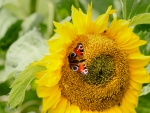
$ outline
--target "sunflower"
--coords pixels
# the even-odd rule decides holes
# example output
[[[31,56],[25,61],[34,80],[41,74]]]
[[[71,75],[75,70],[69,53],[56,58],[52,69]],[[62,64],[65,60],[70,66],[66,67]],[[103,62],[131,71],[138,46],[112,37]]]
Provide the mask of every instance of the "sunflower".
[[[136,113],[135,109],[138,103],[138,97],[141,92],[142,84],[150,81],[149,75],[144,66],[147,65],[150,60],[150,56],[145,56],[139,52],[139,46],[143,45],[147,42],[140,39],[137,35],[133,33],[133,28],[129,28],[129,21],[125,20],[118,20],[116,14],[115,15],[116,10],[109,6],[105,14],[100,15],[96,20],[92,20],[92,6],[89,4],[87,14],[84,14],[81,9],[77,10],[76,8],[72,7],[72,23],[68,22],[61,24],[54,22],[54,24],[56,27],[56,35],[51,38],[48,42],[50,54],[43,57],[38,63],[38,65],[44,65],[47,69],[40,72],[36,73],[38,87],[37,88],[37,93],[39,97],[43,99],[42,112],[45,113],[112,113]],[[112,13],[114,18],[108,27],[109,17]]]

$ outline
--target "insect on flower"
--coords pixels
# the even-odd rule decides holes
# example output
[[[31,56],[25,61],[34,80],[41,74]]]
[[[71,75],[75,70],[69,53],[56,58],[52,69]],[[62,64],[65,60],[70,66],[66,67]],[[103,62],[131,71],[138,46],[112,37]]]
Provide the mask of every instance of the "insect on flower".
[[[76,47],[75,49],[74,47],[74,51],[70,53],[68,57],[69,61],[70,68],[74,71],[76,71],[84,75],[87,75],[88,74],[88,70],[85,63],[85,59],[83,57],[84,51],[82,43],[78,43]]]

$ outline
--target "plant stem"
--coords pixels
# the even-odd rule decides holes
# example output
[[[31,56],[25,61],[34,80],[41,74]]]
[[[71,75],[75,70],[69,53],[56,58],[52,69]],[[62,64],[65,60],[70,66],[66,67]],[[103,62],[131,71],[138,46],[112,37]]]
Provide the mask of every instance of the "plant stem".
[[[36,10],[36,8],[37,0],[30,0],[30,14],[34,13]]]

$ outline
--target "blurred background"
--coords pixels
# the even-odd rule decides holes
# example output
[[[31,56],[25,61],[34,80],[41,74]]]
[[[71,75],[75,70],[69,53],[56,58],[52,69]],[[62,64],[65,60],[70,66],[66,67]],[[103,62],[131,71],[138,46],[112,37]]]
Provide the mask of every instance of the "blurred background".
[[[84,13],[86,13],[88,4],[90,4],[91,0],[0,0],[0,113],[40,113],[41,107],[41,99],[38,98],[36,94],[36,85],[33,80],[27,88],[24,100],[21,105],[18,106],[14,109],[10,109],[8,103],[7,105],[8,99],[8,95],[10,91],[10,87],[18,73],[20,73],[27,65],[33,61],[32,59],[39,60],[42,56],[44,54],[48,51],[46,46],[45,41],[54,35],[54,28],[53,21],[60,22],[67,21],[71,21],[71,6],[73,5],[77,8],[81,8]],[[93,19],[104,13],[107,10],[108,6],[112,5],[114,9],[117,9],[118,18],[123,18],[122,13],[121,4],[120,0],[92,0],[92,4]],[[139,105],[137,109],[136,109],[138,113],[150,113],[150,95],[140,96]],[[148,26],[144,27],[145,29],[149,31],[150,27]],[[140,27],[136,28],[135,31],[139,29],[144,28],[140,26]],[[37,32],[38,29],[38,34]]]

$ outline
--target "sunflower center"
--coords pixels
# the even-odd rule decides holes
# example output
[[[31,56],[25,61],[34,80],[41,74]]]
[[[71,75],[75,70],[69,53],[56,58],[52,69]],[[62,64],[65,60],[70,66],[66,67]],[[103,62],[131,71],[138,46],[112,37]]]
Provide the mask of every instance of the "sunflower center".
[[[70,103],[78,106],[81,110],[102,111],[110,108],[121,103],[123,96],[129,85],[129,72],[128,68],[127,55],[122,51],[120,49],[113,40],[107,37],[100,34],[96,35],[81,35],[76,38],[70,47],[68,47],[67,54],[65,58],[64,59],[64,64],[62,68],[62,76],[59,82],[59,85],[61,89],[61,95],[67,99]],[[88,70],[88,74],[86,75],[83,74],[70,68],[70,63],[68,60],[68,56],[76,47],[78,43],[82,43],[84,52],[83,55],[83,59],[85,59],[85,63]],[[74,65],[81,65],[75,60],[79,59],[74,60],[76,61]]]
[[[112,56],[108,55],[105,55],[101,54],[100,56],[95,58],[88,67],[89,73],[88,75],[84,76],[84,81],[88,83],[88,84],[99,85],[97,84],[106,85],[115,75],[115,63]]]

